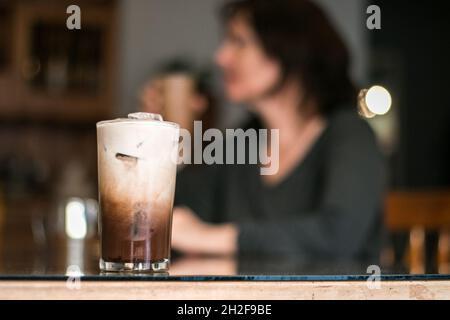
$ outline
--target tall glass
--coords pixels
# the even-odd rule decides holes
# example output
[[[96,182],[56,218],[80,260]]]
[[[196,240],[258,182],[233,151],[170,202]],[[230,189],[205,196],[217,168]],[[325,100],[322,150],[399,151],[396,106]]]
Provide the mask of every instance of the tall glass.
[[[175,188],[179,133],[179,126],[174,123],[163,121],[159,115],[139,113],[130,115],[127,119],[104,121],[97,123],[98,169],[100,213],[99,222],[101,245],[100,270],[105,271],[143,271],[166,272],[169,267],[173,201]]]

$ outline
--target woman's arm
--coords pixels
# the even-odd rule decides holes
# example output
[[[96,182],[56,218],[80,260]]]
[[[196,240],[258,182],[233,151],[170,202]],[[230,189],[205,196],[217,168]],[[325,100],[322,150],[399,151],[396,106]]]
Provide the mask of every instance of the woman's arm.
[[[236,226],[232,223],[220,224],[210,224],[203,221],[191,210],[186,207],[176,207],[174,211],[172,239],[172,247],[177,250],[189,255],[213,255],[230,256],[235,254],[237,250],[237,243],[238,235]]]
[[[218,205],[221,192],[221,185],[223,173],[220,166],[204,166],[200,168],[188,167],[179,172],[177,179],[177,184],[173,215],[172,238],[172,247],[177,250],[186,254],[201,255],[233,255],[237,250],[237,228],[234,224],[228,223],[226,224],[218,223],[221,219],[221,213]]]

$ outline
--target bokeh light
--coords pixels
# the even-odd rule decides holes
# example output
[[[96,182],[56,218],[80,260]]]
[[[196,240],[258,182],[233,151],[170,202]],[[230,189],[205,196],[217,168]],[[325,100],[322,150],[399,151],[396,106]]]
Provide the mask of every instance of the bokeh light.
[[[370,112],[377,115],[381,115],[386,114],[390,110],[392,103],[392,99],[390,94],[388,90],[381,86],[376,85],[371,87],[365,94],[365,103]]]

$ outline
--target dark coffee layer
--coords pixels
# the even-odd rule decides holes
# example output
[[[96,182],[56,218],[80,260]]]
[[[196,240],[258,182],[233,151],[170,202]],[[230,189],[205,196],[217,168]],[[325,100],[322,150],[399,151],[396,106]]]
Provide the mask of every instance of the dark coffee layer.
[[[119,201],[110,199],[100,194],[100,211],[101,209],[100,224],[102,237],[101,244],[101,252],[103,260],[108,262],[125,263],[133,263],[154,262],[170,258],[171,217],[172,203],[169,203],[164,206],[159,203],[141,202],[132,202],[128,200]]]

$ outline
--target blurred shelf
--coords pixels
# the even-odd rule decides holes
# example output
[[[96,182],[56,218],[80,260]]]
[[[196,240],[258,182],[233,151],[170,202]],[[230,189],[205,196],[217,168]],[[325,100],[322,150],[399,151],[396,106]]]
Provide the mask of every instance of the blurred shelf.
[[[32,118],[56,121],[90,122],[110,117],[114,106],[115,79],[116,73],[115,66],[117,48],[115,33],[115,1],[55,1],[49,0],[35,1],[19,0],[5,2],[0,8],[0,81],[0,119],[15,119]],[[81,9],[81,30],[70,30],[66,28],[67,8],[71,4],[78,4]],[[11,34],[9,38],[2,36],[6,33]]]

